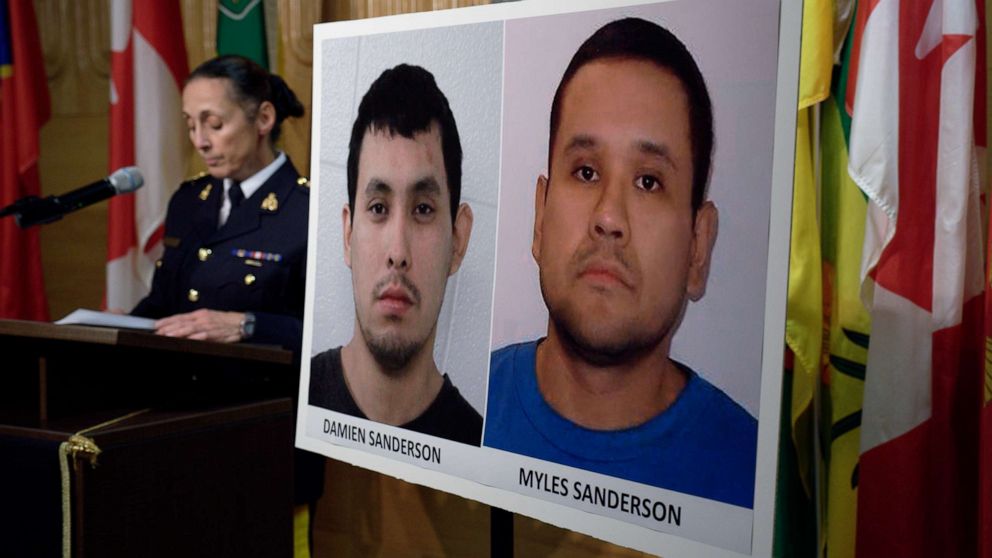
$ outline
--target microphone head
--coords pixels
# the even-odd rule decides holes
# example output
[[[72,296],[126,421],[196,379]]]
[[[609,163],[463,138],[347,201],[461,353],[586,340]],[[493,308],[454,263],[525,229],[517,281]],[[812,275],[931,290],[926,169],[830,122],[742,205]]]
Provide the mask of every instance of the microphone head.
[[[108,177],[108,180],[115,189],[118,194],[133,192],[144,185],[144,180],[141,171],[135,166],[131,166],[118,169],[113,174]]]

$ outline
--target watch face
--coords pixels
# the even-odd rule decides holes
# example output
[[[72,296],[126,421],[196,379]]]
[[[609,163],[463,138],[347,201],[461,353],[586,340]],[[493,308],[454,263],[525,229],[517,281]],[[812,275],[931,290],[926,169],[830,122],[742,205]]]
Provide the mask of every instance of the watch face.
[[[249,312],[245,314],[244,320],[242,324],[242,335],[244,339],[249,339],[254,335],[255,325],[255,315]]]

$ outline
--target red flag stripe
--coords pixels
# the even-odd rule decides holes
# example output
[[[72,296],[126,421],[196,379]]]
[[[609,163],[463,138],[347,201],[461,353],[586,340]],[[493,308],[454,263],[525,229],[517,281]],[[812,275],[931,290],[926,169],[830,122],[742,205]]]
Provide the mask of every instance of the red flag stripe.
[[[40,184],[37,167],[40,129],[50,116],[50,102],[33,3],[13,1],[0,4],[0,9],[7,9],[12,66],[0,80],[0,203],[6,205],[28,195],[40,195]],[[12,217],[0,218],[0,317],[20,319],[48,320],[38,229],[20,230]]]
[[[184,42],[176,40],[176,30],[183,30],[181,12],[177,5],[166,3],[165,7],[152,6],[159,0],[137,0],[134,9],[134,29],[145,38],[167,65],[176,83],[177,88],[181,88],[188,73],[187,55]],[[176,9],[169,9],[172,5]]]
[[[113,0],[114,78],[117,94],[112,110],[111,168],[135,164],[139,166],[145,176],[145,187],[136,193],[117,197],[112,201],[108,222],[107,305],[126,309],[132,307],[148,289],[155,259],[161,249],[162,227],[169,195],[181,180],[185,165],[185,139],[181,120],[179,92],[187,72],[186,50],[182,34],[181,12],[177,1]],[[136,135],[136,127],[142,127],[140,136]]]
[[[156,228],[145,244],[142,251],[147,254],[154,250],[157,245],[161,242],[164,236],[164,224]]]
[[[40,127],[50,119],[50,101],[37,26],[33,8],[15,1],[9,3],[13,65],[16,75],[12,82],[14,88],[17,106],[15,114],[17,127],[19,131],[17,138],[18,164],[18,172],[23,175],[36,172],[36,166],[39,156]],[[33,185],[40,189],[40,185],[35,181]]]
[[[134,91],[133,40],[128,40],[126,49],[121,52],[112,52],[111,67],[112,88],[116,101],[110,104],[110,145],[109,162],[110,172],[122,167],[135,165],[134,128]],[[134,196],[129,194],[110,198],[108,212],[108,260],[113,260],[124,256],[137,242],[137,234],[134,222]]]

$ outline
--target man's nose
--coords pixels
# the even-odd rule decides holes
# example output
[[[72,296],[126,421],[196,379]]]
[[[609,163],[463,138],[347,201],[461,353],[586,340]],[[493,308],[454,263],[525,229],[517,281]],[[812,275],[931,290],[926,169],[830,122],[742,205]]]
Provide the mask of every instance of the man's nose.
[[[387,236],[387,266],[390,270],[407,271],[411,264],[409,245],[408,219],[401,215],[392,219],[389,225]]]
[[[608,181],[604,181],[600,190],[599,195],[590,223],[590,235],[595,239],[607,239],[624,242],[629,238],[629,228],[626,193],[621,180],[613,179]]]

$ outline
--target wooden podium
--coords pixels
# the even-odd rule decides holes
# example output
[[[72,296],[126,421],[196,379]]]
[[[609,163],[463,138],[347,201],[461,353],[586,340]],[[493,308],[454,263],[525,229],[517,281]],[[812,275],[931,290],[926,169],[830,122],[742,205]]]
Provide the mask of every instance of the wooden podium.
[[[291,352],[272,347],[223,344],[166,338],[143,332],[81,326],[58,326],[46,323],[0,320],[0,538],[5,556],[61,556],[67,543],[72,556],[291,556],[292,550],[293,461],[293,402],[298,376]]]

